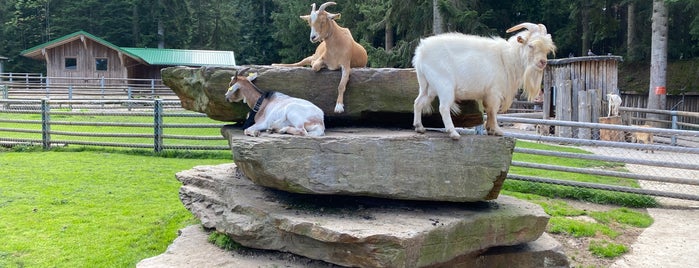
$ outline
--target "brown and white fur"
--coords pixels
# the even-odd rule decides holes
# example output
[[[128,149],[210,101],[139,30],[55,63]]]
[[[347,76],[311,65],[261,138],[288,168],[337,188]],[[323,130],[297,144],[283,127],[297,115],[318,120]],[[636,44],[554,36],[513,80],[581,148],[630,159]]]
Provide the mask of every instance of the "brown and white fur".
[[[310,39],[312,43],[320,42],[314,54],[296,63],[290,64],[273,64],[273,66],[293,67],[297,67],[310,65],[313,70],[317,72],[323,68],[331,70],[341,70],[342,74],[340,82],[338,86],[338,94],[334,113],[340,113],[344,112],[344,102],[343,98],[352,68],[359,67],[366,67],[368,60],[368,56],[366,50],[360,44],[355,41],[349,29],[341,27],[334,20],[340,18],[340,13],[335,14],[325,11],[326,7],[337,4],[334,2],[326,2],[320,6],[317,11],[314,2],[310,15],[299,16],[308,22],[311,28]]]
[[[266,97],[261,104],[258,111],[254,117],[254,124],[248,127],[244,130],[244,134],[250,136],[259,136],[261,131],[284,133],[295,135],[307,136],[320,136],[324,135],[324,114],[322,110],[311,102],[303,99],[291,97],[279,92],[271,92],[267,94],[258,89],[252,82],[257,77],[256,74],[247,77],[237,74],[244,73],[247,68],[235,74],[231,79],[228,90],[225,96],[226,100],[230,102],[237,102],[241,101],[253,109],[257,101],[261,97]]]

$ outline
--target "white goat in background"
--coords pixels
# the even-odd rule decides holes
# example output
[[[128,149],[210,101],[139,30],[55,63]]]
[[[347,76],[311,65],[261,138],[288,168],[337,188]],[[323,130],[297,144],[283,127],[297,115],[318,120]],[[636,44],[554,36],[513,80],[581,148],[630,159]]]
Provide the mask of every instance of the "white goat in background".
[[[243,126],[245,135],[252,136],[259,136],[261,131],[266,130],[272,133],[277,132],[303,136],[307,135],[312,136],[320,136],[324,135],[324,114],[321,109],[309,101],[289,96],[279,92],[264,92],[257,88],[252,82],[257,77],[255,73],[248,77],[237,75],[243,73],[249,68],[245,68],[234,75],[231,79],[228,90],[225,96],[226,100],[230,102],[244,101],[252,110]]]
[[[320,42],[314,54],[296,63],[288,64],[272,64],[273,66],[294,67],[299,67],[309,65],[316,72],[323,68],[331,70],[341,69],[342,74],[340,82],[338,86],[338,95],[334,112],[339,113],[344,112],[344,103],[343,98],[352,68],[357,67],[366,67],[368,60],[368,56],[366,50],[360,44],[355,41],[349,29],[341,27],[334,20],[340,18],[340,13],[335,14],[325,11],[325,8],[331,5],[336,5],[336,2],[326,2],[320,6],[317,11],[315,3],[312,4],[312,9],[309,15],[299,16],[308,22],[311,28],[310,39],[312,43]]]
[[[507,33],[527,29],[506,40],[498,37],[493,38],[451,33],[438,35],[422,39],[415,52],[413,63],[416,71],[420,89],[414,104],[414,125],[416,132],[425,133],[421,117],[423,112],[431,112],[431,103],[435,96],[439,97],[439,109],[446,131],[452,139],[459,139],[460,135],[456,131],[449,112],[459,113],[458,106],[454,104],[460,100],[482,100],[487,116],[485,127],[489,135],[504,135],[495,118],[498,111],[505,111],[510,107],[519,88],[523,87],[530,100],[536,97],[540,91],[543,71],[547,64],[547,55],[555,51],[555,46],[544,24],[522,23],[507,30]]]
[[[619,108],[622,104],[622,100],[620,96],[616,94],[612,93],[608,93],[610,94],[607,94],[608,108],[608,117],[614,116],[618,116],[619,114]]]

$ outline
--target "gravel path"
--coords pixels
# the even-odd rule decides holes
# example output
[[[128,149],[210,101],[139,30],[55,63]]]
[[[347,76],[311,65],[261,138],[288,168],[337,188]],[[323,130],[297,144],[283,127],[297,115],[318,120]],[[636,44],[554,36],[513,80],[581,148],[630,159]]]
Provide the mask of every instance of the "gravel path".
[[[654,219],[654,223],[643,231],[631,247],[630,251],[610,266],[614,268],[661,267],[685,268],[696,267],[699,262],[699,232],[695,226],[699,221],[699,201],[693,201],[668,198],[658,198],[661,208],[648,208],[648,212]],[[660,152],[650,153],[633,150],[624,149],[593,147],[582,148],[594,153],[611,156],[632,157],[654,160],[670,161],[680,163],[699,163],[699,155]],[[641,174],[656,175],[670,177],[699,179],[699,171],[626,164],[626,168],[631,172]],[[649,181],[640,181],[641,188],[648,189],[699,195],[699,186],[684,185]]]

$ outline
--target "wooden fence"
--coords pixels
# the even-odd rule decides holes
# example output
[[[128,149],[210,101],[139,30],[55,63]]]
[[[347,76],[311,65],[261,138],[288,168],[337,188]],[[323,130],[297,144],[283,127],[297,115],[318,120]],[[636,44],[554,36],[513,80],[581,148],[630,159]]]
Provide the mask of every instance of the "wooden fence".
[[[47,77],[42,74],[26,73],[2,73],[0,76],[0,99],[36,99],[47,98],[55,100],[107,99],[113,100],[114,99],[133,100],[138,99],[151,99],[176,100],[178,99],[174,92],[164,85],[160,79],[130,79],[96,78],[54,77]]]
[[[208,118],[203,114],[187,111],[181,108],[179,101],[147,100],[132,101],[122,100],[13,100],[0,100],[0,144],[8,146],[20,144],[41,145],[47,150],[57,146],[80,145],[137,148],[149,148],[157,152],[170,149],[183,150],[230,150],[227,142],[220,134],[220,130],[225,124]]]

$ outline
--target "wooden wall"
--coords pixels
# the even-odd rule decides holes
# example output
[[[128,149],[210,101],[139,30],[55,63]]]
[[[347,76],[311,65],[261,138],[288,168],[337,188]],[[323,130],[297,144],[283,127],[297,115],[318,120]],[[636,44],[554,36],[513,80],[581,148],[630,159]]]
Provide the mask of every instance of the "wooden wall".
[[[618,56],[591,56],[549,60],[548,65],[544,72],[543,86],[544,94],[544,119],[554,118],[559,120],[589,122],[598,122],[599,118],[607,115],[606,100],[606,93],[618,93],[618,63],[622,58]],[[574,128],[566,127],[559,127],[555,134],[559,136],[588,138],[598,133],[580,132]]]
[[[114,78],[123,79],[128,78],[128,72],[126,66],[132,65],[137,63],[131,58],[124,56],[123,59],[128,62],[122,63],[117,51],[87,38],[84,41],[79,39],[53,48],[47,49],[48,58],[47,63],[47,76],[51,77],[84,78]],[[98,58],[106,58],[108,61],[107,71],[96,70],[95,60]],[[74,70],[67,70],[65,67],[65,58],[76,58],[78,67]],[[107,80],[117,84],[116,80]],[[77,83],[78,81],[68,81],[67,82]]]

